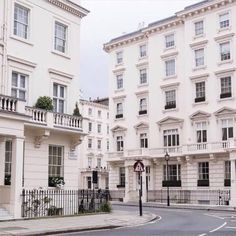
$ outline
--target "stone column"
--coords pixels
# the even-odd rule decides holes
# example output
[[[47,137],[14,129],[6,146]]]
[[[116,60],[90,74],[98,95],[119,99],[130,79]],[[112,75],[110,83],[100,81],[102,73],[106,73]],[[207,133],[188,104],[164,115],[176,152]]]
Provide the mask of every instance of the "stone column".
[[[129,167],[128,163],[125,163],[125,193],[124,202],[128,202],[130,199],[130,174]]]
[[[1,137],[0,140],[0,185],[4,185],[5,171],[5,138]]]
[[[11,177],[11,181],[10,202],[10,212],[14,218],[20,218],[21,216],[21,199],[22,187],[23,167],[23,163],[24,143],[24,137],[17,137],[12,139],[12,162]]]
[[[230,152],[231,169],[231,197],[230,204],[231,206],[236,207],[236,163],[235,165],[236,159],[236,151],[231,151],[233,152]]]

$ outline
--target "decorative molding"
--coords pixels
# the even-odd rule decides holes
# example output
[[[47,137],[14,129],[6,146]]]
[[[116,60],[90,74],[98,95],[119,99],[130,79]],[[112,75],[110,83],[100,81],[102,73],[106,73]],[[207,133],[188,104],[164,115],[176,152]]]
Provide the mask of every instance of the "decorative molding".
[[[150,90],[145,90],[141,91],[135,92],[136,96],[148,95],[149,91]]]
[[[122,73],[126,70],[123,66],[122,68],[117,68],[111,71],[115,74],[117,74]]]
[[[46,130],[45,130],[43,134],[36,136],[35,135],[34,143],[34,147],[36,148],[40,148],[43,141],[48,139],[50,135],[50,131]]]
[[[231,33],[227,34],[215,37],[214,40],[217,42],[229,40],[236,34],[234,33]]]
[[[196,75],[188,77],[191,79],[189,80],[193,80],[191,81],[202,79],[200,80],[205,80],[209,77],[209,73],[203,73],[205,74]]]
[[[126,95],[119,95],[121,96],[116,96],[111,99],[115,100],[122,100],[126,98]]]
[[[190,44],[190,47],[194,49],[200,47],[205,47],[205,46],[208,42],[208,40],[205,40],[201,41]]]
[[[148,61],[143,61],[145,62],[140,62],[136,64],[137,69],[138,68],[142,68],[142,67],[146,68],[148,65],[149,64]]]
[[[164,59],[175,57],[178,55],[178,52],[174,52],[170,53],[164,54],[160,56],[163,60]]]
[[[71,152],[75,151],[76,147],[82,143],[83,138],[81,137],[76,137],[78,138],[73,138],[70,142],[70,150]]]
[[[195,112],[191,115],[190,114],[190,119],[193,120],[202,119],[206,119],[210,117],[211,115],[212,114],[199,110]]]
[[[51,74],[58,75],[64,78],[73,79],[74,76],[70,74],[54,69],[50,68],[49,67],[48,72]]]
[[[12,61],[26,66],[33,68],[34,68],[38,65],[36,63],[23,59],[8,55],[7,58],[8,61]]]
[[[116,126],[111,129],[111,130],[113,133],[118,132],[124,132],[128,129],[119,125],[116,125]]]
[[[230,74],[231,72],[231,74],[235,72],[236,68],[235,67],[233,68],[225,69],[214,72],[214,73],[216,76],[220,76],[224,74]]]
[[[182,127],[184,120],[176,117],[166,116],[168,117],[166,117],[163,119],[162,119],[156,123],[160,126],[158,127],[170,125],[171,123],[171,125],[176,124],[180,126],[182,129]]]
[[[231,116],[236,114],[236,110],[232,108],[226,107],[224,107],[220,109],[215,112],[214,113],[215,116],[218,117],[226,116],[231,115]]]
[[[84,8],[83,8],[80,6],[68,0],[48,0],[48,2],[68,12],[81,18],[82,18],[88,14],[90,12]]]
[[[177,88],[178,87],[180,83],[178,82],[174,83],[173,83],[162,85],[161,84],[160,88],[165,90],[166,89],[173,88]]]
[[[139,122],[139,123],[134,126],[134,127],[136,130],[143,129],[148,129],[149,128],[149,124],[146,122]]]

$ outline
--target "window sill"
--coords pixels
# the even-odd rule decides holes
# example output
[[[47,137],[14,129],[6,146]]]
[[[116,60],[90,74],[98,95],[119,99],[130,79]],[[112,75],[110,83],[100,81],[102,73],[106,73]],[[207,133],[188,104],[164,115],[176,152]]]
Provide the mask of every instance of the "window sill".
[[[164,50],[164,52],[176,49],[176,46],[175,45],[167,48],[164,48],[163,52]]]
[[[202,101],[204,102],[199,102],[195,103],[195,102],[191,105],[194,107],[198,105],[207,105],[208,103],[208,101]]]
[[[202,65],[202,66],[195,67],[191,70],[194,71],[203,70],[207,68],[207,66],[206,65]]]
[[[125,66],[124,65],[123,61],[122,63],[117,63],[116,62],[115,67]]]
[[[226,31],[230,31],[231,30],[231,26],[227,26],[229,27],[220,28],[218,29],[218,33],[225,32]]]
[[[115,89],[115,93],[123,92],[124,90],[124,88],[120,88],[122,89]]]
[[[167,76],[163,78],[163,80],[176,79],[177,77],[176,73],[175,75]]]
[[[231,59],[227,60],[226,60],[218,62],[217,65],[220,66],[226,64],[232,64],[233,62],[233,60]]]
[[[139,57],[138,60],[141,61],[148,60],[148,56],[142,56],[144,57]]]
[[[170,112],[175,112],[173,111],[177,112],[180,110],[177,108],[173,108],[171,109],[166,109],[161,112],[165,113]]]
[[[149,86],[148,85],[148,83],[142,83],[144,84],[140,84],[136,87],[141,88]]]
[[[234,97],[229,97],[225,98],[221,98],[220,100],[220,98],[216,101],[218,102],[227,101],[234,100],[236,98]]]
[[[10,38],[18,41],[26,44],[32,46],[34,45],[31,41],[17,36],[13,35],[11,36],[10,37]]]
[[[201,35],[197,35],[193,36],[193,40],[197,40],[198,39],[206,37],[205,36],[205,34],[199,34]]]
[[[138,118],[148,117],[148,113],[146,114],[137,115],[137,119]]]
[[[125,120],[124,116],[123,118],[115,118],[114,121],[124,121]]]
[[[72,59],[67,55],[69,54],[58,52],[60,51],[52,50],[51,52],[56,55],[63,57],[67,59]]]

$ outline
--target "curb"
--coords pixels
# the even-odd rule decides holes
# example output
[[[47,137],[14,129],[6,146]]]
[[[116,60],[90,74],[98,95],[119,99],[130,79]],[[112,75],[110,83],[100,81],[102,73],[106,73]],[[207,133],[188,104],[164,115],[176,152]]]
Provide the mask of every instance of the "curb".
[[[152,208],[158,208],[173,209],[177,209],[194,210],[199,210],[214,211],[225,212],[229,212],[236,213],[236,209],[218,208],[216,208],[208,206],[203,207],[199,206],[193,206],[171,205],[169,206],[161,205],[147,204],[143,203],[143,207]],[[113,202],[110,204],[118,206],[123,206],[138,207],[138,203],[127,203]]]

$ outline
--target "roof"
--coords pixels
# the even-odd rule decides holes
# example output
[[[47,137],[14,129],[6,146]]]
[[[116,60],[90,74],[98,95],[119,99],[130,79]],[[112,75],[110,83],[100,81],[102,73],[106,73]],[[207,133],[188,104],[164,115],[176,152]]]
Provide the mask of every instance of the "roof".
[[[212,0],[203,0],[203,1],[190,5],[185,7],[184,10],[189,10],[197,7],[209,2],[214,1]]]

